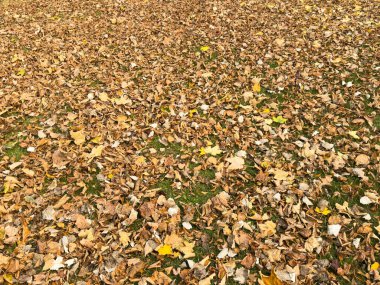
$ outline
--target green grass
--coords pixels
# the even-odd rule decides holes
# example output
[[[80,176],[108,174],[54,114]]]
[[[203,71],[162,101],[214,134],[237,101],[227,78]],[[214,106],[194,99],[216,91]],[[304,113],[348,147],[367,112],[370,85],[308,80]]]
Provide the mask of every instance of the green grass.
[[[215,171],[211,169],[204,169],[206,170],[201,170],[199,174],[204,178],[210,180],[216,179],[215,178]]]
[[[161,188],[161,190],[166,197],[175,199],[177,201],[187,204],[196,204],[201,205],[207,202],[211,198],[218,194],[222,190],[219,188],[215,189],[212,185],[204,183],[195,183],[187,188],[181,189],[177,189],[172,187],[172,181],[168,179],[163,179],[153,187],[156,188]]]
[[[27,153],[26,149],[21,147],[18,142],[12,142],[14,143],[9,143],[5,145],[5,149],[4,151],[5,155],[6,155],[16,162],[20,160],[21,159],[23,155],[27,154]]]
[[[380,129],[380,115],[376,115],[373,121],[375,128]]]
[[[181,144],[177,143],[170,143],[166,146],[159,141],[159,137],[155,136],[148,144],[148,148],[153,148],[165,155],[180,155],[182,154],[182,150],[183,148]],[[163,151],[162,152],[159,150],[163,149]]]
[[[90,180],[86,183],[87,189],[86,193],[96,195],[100,195],[101,191],[103,187],[101,186],[100,181],[95,177],[97,176],[92,176],[92,179]]]

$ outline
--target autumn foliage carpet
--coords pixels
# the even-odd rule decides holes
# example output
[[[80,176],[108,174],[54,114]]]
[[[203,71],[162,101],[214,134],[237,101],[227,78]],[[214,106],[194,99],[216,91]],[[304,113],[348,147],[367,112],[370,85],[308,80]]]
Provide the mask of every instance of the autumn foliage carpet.
[[[0,0],[0,284],[259,284],[379,284],[380,148],[380,64],[379,41],[380,2],[359,0],[319,1],[209,0],[98,0]]]

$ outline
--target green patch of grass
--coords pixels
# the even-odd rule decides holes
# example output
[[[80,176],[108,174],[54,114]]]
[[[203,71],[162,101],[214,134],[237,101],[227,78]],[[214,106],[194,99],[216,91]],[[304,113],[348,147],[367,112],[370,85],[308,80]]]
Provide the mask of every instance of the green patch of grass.
[[[314,95],[318,94],[318,90],[314,88],[310,89],[309,92],[313,95]]]
[[[163,153],[165,155],[179,155],[182,153],[182,149],[183,149],[182,145],[178,143],[170,143],[166,146],[159,141],[159,137],[155,136],[150,142],[149,141],[148,148],[153,148],[159,151],[161,150],[159,149],[165,149],[160,153]]]
[[[132,231],[137,231],[142,228],[144,224],[144,220],[142,219],[138,219],[134,221],[129,227]]]
[[[17,246],[17,243],[13,243],[15,244],[5,245],[4,247],[4,251],[8,253],[10,255],[13,253]]]
[[[215,188],[208,184],[202,183],[196,183],[188,188],[181,189],[177,189],[172,187],[172,181],[168,179],[163,179],[154,186],[154,188],[160,188],[167,198],[172,198],[180,202],[188,204],[196,204],[201,205],[207,202],[207,200],[213,197],[221,192],[221,188]]]
[[[99,180],[95,177],[97,176],[93,176],[91,180],[90,180],[86,183],[87,189],[86,193],[96,195],[100,195],[102,188],[102,187]]]
[[[6,155],[12,159],[17,162],[18,161],[22,158],[23,155],[27,154],[27,153],[26,149],[21,147],[18,142],[14,142],[16,143],[10,143],[6,145],[5,146],[5,152],[4,150],[5,155]]]
[[[380,115],[376,115],[373,121],[375,128],[380,129]]]
[[[272,69],[274,69],[278,67],[279,65],[277,61],[273,61],[269,63],[269,67]]]
[[[204,169],[206,170],[201,170],[200,173],[201,176],[206,179],[211,180],[215,179],[215,171],[211,169]]]

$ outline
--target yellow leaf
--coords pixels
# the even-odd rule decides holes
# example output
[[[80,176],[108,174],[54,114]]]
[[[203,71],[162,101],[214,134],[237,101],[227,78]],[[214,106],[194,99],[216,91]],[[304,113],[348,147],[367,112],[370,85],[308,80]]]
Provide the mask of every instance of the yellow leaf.
[[[263,282],[264,285],[281,285],[283,284],[281,280],[278,278],[273,269],[272,270],[270,276],[265,276],[260,273],[261,274],[261,278]]]
[[[12,192],[14,188],[19,182],[15,177],[11,176],[6,176],[5,179],[5,181],[3,185],[4,189],[4,193]]]
[[[218,145],[217,145],[213,147],[209,146],[206,147],[206,148],[201,148],[201,155],[202,153],[202,149],[203,149],[204,154],[212,154],[210,155],[215,156],[221,154],[222,151],[220,149]]]
[[[159,255],[169,255],[173,254],[172,247],[169,245],[165,245],[167,244],[160,246],[158,250]]]
[[[380,265],[378,262],[374,262],[371,266],[371,268],[370,266],[371,271],[375,271],[379,269]]]
[[[129,238],[131,234],[131,233],[126,232],[124,231],[120,231],[119,234],[120,238],[119,239],[120,241],[123,246],[128,246],[129,242],[130,242],[130,238]]]
[[[267,161],[263,161],[261,164],[262,167],[264,168],[268,168],[271,164],[271,162]]]
[[[252,88],[255,93],[257,93],[261,92],[261,87],[259,82],[255,82],[257,83],[254,83],[253,88]]]
[[[100,142],[102,138],[101,136],[97,136],[90,141],[97,144],[100,143]]]
[[[18,71],[17,75],[22,76],[24,76],[26,72],[27,71],[23,68],[20,68]]]
[[[143,156],[138,156],[136,160],[135,159],[135,164],[139,166],[144,165],[146,162],[146,158]]]
[[[104,92],[103,92],[98,95],[100,96],[98,96],[101,101],[105,102],[109,100],[108,94]]]
[[[288,120],[286,119],[281,116],[276,116],[278,117],[272,117],[272,119],[274,122],[282,124],[286,122]]]
[[[349,131],[348,134],[352,137],[356,139],[360,139],[361,138],[357,135],[357,131]]]
[[[110,173],[107,175],[108,179],[111,179],[115,176],[111,173]]]
[[[193,117],[193,114],[198,112],[197,111],[196,109],[193,109],[189,111],[189,117]]]
[[[265,114],[270,113],[270,109],[268,108],[267,108],[263,110],[263,113],[267,113]]]
[[[202,147],[200,150],[200,155],[205,155],[206,154],[205,150],[206,149]]]
[[[12,192],[12,189],[10,181],[6,181],[4,184],[4,193]]]
[[[99,145],[99,146],[93,148],[90,154],[87,154],[90,159],[101,156],[102,152],[102,151],[105,147],[103,145]]]
[[[203,52],[205,52],[209,50],[209,46],[203,46],[199,49]]]
[[[305,9],[307,12],[311,12],[312,10],[312,6],[308,5],[305,5]]]
[[[77,145],[79,145],[83,144],[86,140],[84,132],[81,130],[76,132],[74,131],[70,131],[70,136],[71,134],[72,139],[74,139],[74,143]]]
[[[10,274],[4,274],[3,277],[3,279],[9,283],[11,283],[12,285],[13,281],[13,276]]]
[[[325,207],[326,208],[321,209],[318,207],[316,207],[315,211],[318,213],[325,215],[327,215],[331,213],[331,209],[330,211],[329,209]]]
[[[12,56],[11,61],[12,62],[14,62],[18,60],[19,58],[17,54],[16,54]]]

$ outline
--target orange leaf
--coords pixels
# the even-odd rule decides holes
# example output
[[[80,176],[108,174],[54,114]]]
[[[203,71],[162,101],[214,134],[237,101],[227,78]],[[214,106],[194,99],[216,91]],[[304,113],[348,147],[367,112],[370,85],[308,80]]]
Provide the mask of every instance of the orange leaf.
[[[268,285],[281,285],[283,284],[281,280],[279,279],[273,269],[272,270],[270,276],[267,276],[261,275],[261,278],[263,282],[263,284]]]

